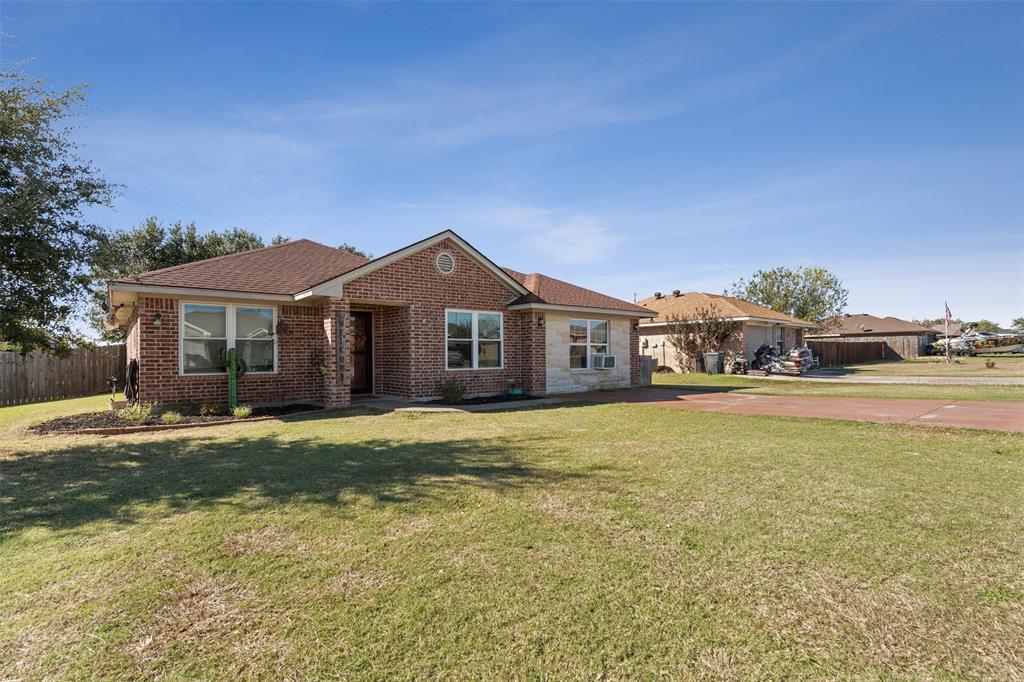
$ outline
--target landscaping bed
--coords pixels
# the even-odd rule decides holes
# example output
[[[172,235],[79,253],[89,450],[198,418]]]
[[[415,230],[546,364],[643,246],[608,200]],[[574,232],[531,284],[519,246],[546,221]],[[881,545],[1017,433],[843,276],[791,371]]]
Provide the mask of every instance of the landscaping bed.
[[[457,402],[453,403],[440,399],[423,403],[430,405],[445,405],[455,407],[467,405],[476,405],[523,401],[543,399],[543,396],[520,395],[511,395],[503,394],[501,395],[476,397],[463,399]]]
[[[319,406],[307,404],[291,404],[278,406],[254,407],[250,417],[243,419],[235,419],[229,414],[207,415],[192,415],[182,414],[180,421],[172,425],[161,423],[159,414],[155,412],[146,418],[137,420],[127,420],[110,411],[89,412],[65,416],[49,420],[29,427],[30,431],[43,434],[77,432],[91,432],[95,430],[119,430],[123,429],[140,430],[139,427],[167,428],[171,426],[180,427],[224,423],[262,418],[272,418],[321,409]]]

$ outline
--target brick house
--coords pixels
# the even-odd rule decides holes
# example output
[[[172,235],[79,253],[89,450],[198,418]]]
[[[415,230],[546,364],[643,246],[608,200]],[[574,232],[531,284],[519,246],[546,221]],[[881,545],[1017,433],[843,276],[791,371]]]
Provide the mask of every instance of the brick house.
[[[128,358],[139,362],[139,399],[164,402],[226,401],[225,350],[234,347],[249,367],[239,384],[239,400],[250,403],[310,401],[341,408],[360,394],[428,400],[438,395],[438,382],[456,380],[471,395],[501,394],[513,386],[535,395],[635,385],[639,382],[639,318],[651,316],[644,308],[546,276],[500,268],[452,231],[445,231],[371,261],[306,239],[163,269],[108,282],[111,309],[108,326],[128,328]]]
[[[741,328],[729,338],[720,350],[726,353],[725,362],[727,368],[736,356],[741,355],[752,361],[755,349],[765,343],[791,348],[803,345],[805,331],[814,329],[814,324],[752,303],[731,297],[700,292],[681,292],[677,290],[668,295],[658,293],[637,303],[654,312],[656,317],[639,325],[641,353],[654,357],[658,367],[666,367],[676,371],[686,371],[691,359],[684,357],[682,366],[677,358],[676,350],[668,341],[668,320],[673,316],[683,319],[692,319],[698,310],[714,306],[722,317],[740,322]]]

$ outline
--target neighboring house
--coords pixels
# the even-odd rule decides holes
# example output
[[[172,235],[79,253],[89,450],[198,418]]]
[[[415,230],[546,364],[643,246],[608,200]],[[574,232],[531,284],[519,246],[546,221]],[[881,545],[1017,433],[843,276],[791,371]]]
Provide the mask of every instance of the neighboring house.
[[[109,282],[112,326],[128,327],[128,357],[139,361],[139,398],[152,402],[225,401],[228,392],[223,357],[226,349],[234,347],[249,366],[239,385],[239,399],[245,402],[315,401],[331,407],[348,406],[354,394],[372,394],[424,400],[438,395],[438,382],[456,380],[472,395],[500,394],[515,386],[535,394],[630,386],[639,383],[638,320],[650,314],[639,306],[545,276],[502,269],[453,232],[448,230],[371,261],[306,239],[159,270]],[[609,368],[594,368],[595,360]]]
[[[949,337],[958,337],[964,332],[972,329],[970,324],[965,325],[961,323],[958,322],[949,324]],[[937,338],[941,339],[946,338],[945,328],[944,324],[940,323],[929,328],[937,335]],[[1017,332],[1013,329],[1001,328],[997,328],[993,333],[1001,335],[1016,336]]]
[[[727,365],[738,355],[742,355],[749,360],[753,359],[754,351],[763,344],[781,345],[785,348],[802,346],[804,331],[815,328],[814,324],[767,308],[731,297],[700,292],[681,292],[677,290],[668,295],[658,293],[637,303],[657,314],[654,319],[640,324],[641,353],[655,358],[658,367],[667,367],[677,371],[683,371],[675,348],[668,340],[668,320],[673,317],[693,320],[698,310],[714,306],[721,316],[742,323],[739,331],[732,335],[721,350],[725,352]],[[689,365],[690,359],[684,357],[683,365]]]
[[[885,343],[885,358],[895,359],[925,355],[929,344],[934,342],[936,335],[935,331],[912,322],[889,316],[882,318],[867,314],[847,314],[832,321],[828,332],[806,336],[807,340],[854,342],[872,341]]]

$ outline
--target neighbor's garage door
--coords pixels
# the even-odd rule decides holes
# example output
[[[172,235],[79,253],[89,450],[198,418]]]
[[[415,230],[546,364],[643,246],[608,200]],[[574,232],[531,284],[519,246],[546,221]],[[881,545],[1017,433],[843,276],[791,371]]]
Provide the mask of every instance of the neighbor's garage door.
[[[747,325],[745,331],[746,354],[748,360],[753,360],[754,356],[754,351],[764,343],[770,343],[771,339],[770,328],[761,326]]]

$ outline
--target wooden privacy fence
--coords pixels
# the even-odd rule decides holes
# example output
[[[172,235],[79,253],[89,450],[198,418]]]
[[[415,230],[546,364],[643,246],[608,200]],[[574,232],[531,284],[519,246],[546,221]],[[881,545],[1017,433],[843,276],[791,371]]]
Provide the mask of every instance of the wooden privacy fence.
[[[30,353],[22,356],[19,352],[0,351],[0,406],[96,394],[108,390],[106,382],[109,376],[117,376],[119,390],[123,388],[126,360],[126,347],[122,345],[75,350],[69,357],[61,358],[43,353]]]
[[[640,355],[640,386],[650,386],[652,383],[653,374],[656,368],[657,362],[655,358],[647,355]]]
[[[821,366],[826,367],[838,366],[876,361],[886,359],[887,343],[880,341],[856,341],[858,342],[808,340],[807,345],[819,359]]]

